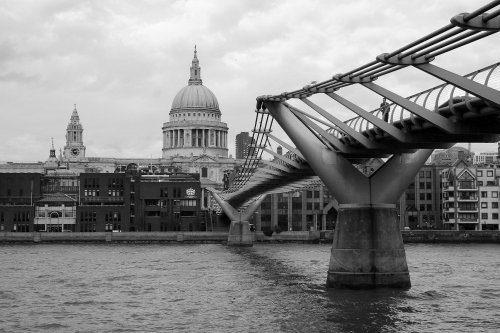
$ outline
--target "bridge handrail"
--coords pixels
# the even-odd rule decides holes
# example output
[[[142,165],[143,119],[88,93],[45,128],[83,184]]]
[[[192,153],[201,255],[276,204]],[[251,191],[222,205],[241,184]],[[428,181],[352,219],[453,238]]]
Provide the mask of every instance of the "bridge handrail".
[[[467,103],[475,96],[447,83],[444,83],[439,85],[409,96],[407,99],[429,110],[437,112],[441,106],[447,103],[447,107],[452,108],[458,104],[463,103]],[[465,77],[489,87],[495,88],[500,90],[500,62],[475,71],[464,76]],[[400,106],[394,103],[388,104],[389,112],[387,123],[401,122],[409,119],[413,120],[416,116]],[[354,129],[360,132],[366,131],[376,127],[372,123],[360,116],[352,118],[345,121],[345,123]],[[381,107],[369,112],[383,121],[383,111]],[[345,134],[332,127],[327,131],[339,138],[345,137]],[[496,79],[491,81],[492,76]]]

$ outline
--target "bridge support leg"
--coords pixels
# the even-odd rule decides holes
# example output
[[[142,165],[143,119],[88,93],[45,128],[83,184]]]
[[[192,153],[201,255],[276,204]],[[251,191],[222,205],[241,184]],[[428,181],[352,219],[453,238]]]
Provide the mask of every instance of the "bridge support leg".
[[[346,198],[340,203],[332,248],[327,280],[327,286],[337,288],[373,288],[388,287],[409,289],[411,285],[403,242],[395,204],[432,152],[430,149],[423,149],[410,154],[397,154],[392,157],[372,175],[366,178],[368,188],[364,187],[364,193],[353,193],[349,198],[350,203],[346,203]]]
[[[367,177],[358,170],[344,157],[323,144],[308,128],[281,103],[265,101],[265,104],[274,118],[280,125],[307,160],[311,167],[338,201],[339,207],[327,279],[327,286],[335,288],[380,288],[384,287],[407,288],[411,286],[404,247],[395,208],[395,204],[432,152],[432,149],[424,149],[411,153],[394,155],[372,175]]]
[[[249,221],[252,215],[258,208],[267,195],[262,195],[254,201],[247,207],[244,209],[240,209],[236,210],[230,203],[220,197],[215,191],[211,190],[212,195],[226,215],[231,219],[231,223],[227,243],[228,246],[253,246],[254,234],[250,229]]]
[[[249,221],[231,221],[227,244],[229,246],[245,246],[249,247],[253,246],[254,234],[250,230]]]
[[[340,205],[331,253],[327,281],[327,287],[336,288],[350,288],[357,289],[387,287],[404,288],[410,288],[411,286],[404,247],[394,205],[363,206],[347,205]]]

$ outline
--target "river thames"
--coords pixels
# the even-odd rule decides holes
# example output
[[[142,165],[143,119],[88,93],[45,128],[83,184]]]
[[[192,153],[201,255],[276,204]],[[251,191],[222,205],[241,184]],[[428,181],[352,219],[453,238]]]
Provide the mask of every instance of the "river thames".
[[[325,284],[331,244],[256,244],[251,248],[232,248],[216,244],[137,244],[41,244],[21,245],[0,245],[1,274],[0,279],[0,332],[11,332],[275,332],[498,332],[500,325],[498,306],[500,302],[500,244],[405,244],[412,285],[408,291],[386,289],[363,291],[326,289]]]

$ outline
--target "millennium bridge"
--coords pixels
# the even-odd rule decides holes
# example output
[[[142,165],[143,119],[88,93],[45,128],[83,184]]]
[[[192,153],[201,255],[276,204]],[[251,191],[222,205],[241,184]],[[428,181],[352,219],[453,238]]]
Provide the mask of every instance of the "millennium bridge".
[[[435,148],[448,148],[458,142],[496,142],[500,140],[500,62],[464,75],[437,66],[431,63],[441,55],[494,34],[500,30],[500,1],[494,1],[468,13],[462,13],[452,17],[447,25],[394,51],[374,56],[373,61],[321,82],[314,82],[294,91],[257,97],[255,124],[252,137],[254,144],[235,180],[226,191],[211,191],[220,208],[232,221],[227,245],[251,247],[253,240],[248,221],[267,194],[291,191],[323,182],[336,199],[338,213],[327,278],[327,287],[368,288],[384,287],[407,288],[411,286],[405,251],[395,209],[397,201]],[[379,78],[397,75],[406,67],[412,67],[444,83],[406,98],[374,82]],[[361,101],[354,101],[342,96],[342,90],[354,85],[363,87],[378,95],[384,101],[379,108],[369,111],[359,106]],[[386,162],[369,176],[364,174],[356,167],[371,158],[381,158]],[[341,113],[329,111],[319,103],[319,99],[330,103],[328,109],[340,106],[353,112],[353,119],[340,120]],[[294,145],[289,144],[271,133],[274,122],[278,124]],[[272,140],[289,150],[285,156],[275,153],[267,147]],[[488,47],[500,51],[500,42],[490,37]],[[264,152],[275,158],[271,161],[262,158]],[[458,58],[456,62],[468,62],[468,58]],[[477,55],[486,50],[477,49]]]

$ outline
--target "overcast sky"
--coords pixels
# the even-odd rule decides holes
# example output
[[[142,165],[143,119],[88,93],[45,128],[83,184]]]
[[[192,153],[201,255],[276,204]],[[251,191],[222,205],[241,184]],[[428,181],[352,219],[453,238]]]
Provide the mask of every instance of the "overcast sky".
[[[75,103],[84,129],[84,142],[87,156],[104,157],[161,157],[162,139],[162,124],[167,121],[172,101],[177,92],[187,84],[194,46],[197,45],[203,82],[217,96],[223,119],[229,126],[230,154],[234,154],[234,136],[242,131],[251,131],[255,115],[255,98],[260,95],[275,94],[300,88],[312,81],[321,81],[369,62],[379,54],[392,51],[447,24],[452,16],[464,12],[471,12],[487,1],[455,0],[344,0],[239,1],[235,0],[128,1],[24,0],[1,0],[0,8],[0,161],[45,161],[48,157],[52,136],[57,150],[65,145],[65,132]],[[436,59],[434,63],[463,75],[498,61],[498,47],[490,47],[500,43],[498,34],[443,58]],[[380,84],[406,96],[438,84],[412,69],[393,79],[380,79]],[[381,101],[368,97],[357,100],[361,105],[373,110]],[[475,150],[496,150],[496,144],[472,145]],[[359,97],[363,92],[346,91],[346,96]]]

